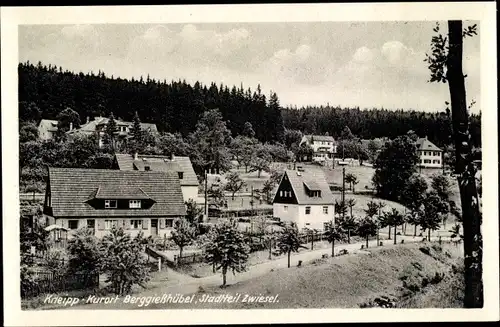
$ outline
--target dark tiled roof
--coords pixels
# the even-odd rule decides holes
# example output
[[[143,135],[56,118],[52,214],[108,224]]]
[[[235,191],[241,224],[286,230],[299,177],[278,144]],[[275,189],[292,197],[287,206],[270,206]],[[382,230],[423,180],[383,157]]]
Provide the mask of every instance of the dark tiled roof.
[[[308,142],[317,141],[321,141],[334,142],[334,138],[332,136],[324,135],[307,135],[305,136]]]
[[[305,171],[301,172],[294,170],[284,170],[291,184],[297,198],[298,204],[334,204],[334,198],[328,184],[327,184],[324,172],[320,169],[313,168],[309,168]],[[306,191],[306,185],[310,185],[315,190],[321,190],[321,197],[310,197]]]
[[[198,179],[195,173],[189,157],[175,156],[173,163],[168,156],[138,155],[138,160],[134,160],[134,156],[127,154],[115,154],[118,164],[120,170],[139,170],[141,171],[145,170],[145,166],[149,166],[151,171],[178,172],[183,172],[183,178],[180,182],[181,186],[199,186]]]
[[[418,150],[427,151],[443,151],[435,145],[426,138],[419,138],[416,143]]]
[[[100,199],[151,199],[151,197],[147,194],[139,187],[132,185],[112,185],[106,184],[98,188],[97,192],[93,198]]]
[[[174,216],[185,215],[185,207],[177,174],[151,171],[130,171],[95,169],[49,168],[49,178],[53,215],[57,217],[113,217],[154,216]],[[119,197],[137,196],[140,191],[155,202],[150,209],[95,209],[86,202],[100,193],[112,196],[114,191],[119,192]]]

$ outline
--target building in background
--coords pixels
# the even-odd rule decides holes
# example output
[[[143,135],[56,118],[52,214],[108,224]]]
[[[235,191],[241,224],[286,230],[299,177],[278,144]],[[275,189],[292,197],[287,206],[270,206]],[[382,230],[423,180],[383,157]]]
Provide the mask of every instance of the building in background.
[[[332,136],[324,135],[304,135],[299,145],[306,144],[310,146],[313,150],[313,154],[312,161],[320,162],[333,161],[334,155],[337,151],[337,147],[334,139]]]
[[[116,169],[130,171],[150,171],[171,172],[178,177],[183,197],[186,202],[190,199],[196,202],[198,198],[198,194],[199,184],[197,176],[193,168],[190,158],[182,156],[168,156],[148,155],[134,154],[136,155],[126,154],[116,154],[115,157],[114,168]]]
[[[58,129],[58,122],[59,121],[55,120],[42,119],[38,127],[38,131],[39,137],[42,140],[48,140],[53,138]]]
[[[424,168],[442,168],[443,162],[443,150],[439,148],[427,139],[427,137],[419,138],[416,143],[417,147],[417,152],[419,157],[419,161],[418,166]]]

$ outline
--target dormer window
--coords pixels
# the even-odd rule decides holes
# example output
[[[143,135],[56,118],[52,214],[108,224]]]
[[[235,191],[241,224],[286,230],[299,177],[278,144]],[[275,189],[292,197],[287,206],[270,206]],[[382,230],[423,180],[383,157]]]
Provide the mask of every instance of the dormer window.
[[[183,179],[183,175],[184,177],[183,172],[178,172],[178,175],[179,179]]]
[[[135,208],[140,209],[141,207],[141,200],[130,200],[129,203],[129,208]]]
[[[117,208],[117,201],[115,200],[105,200],[105,207],[106,209],[110,209]]]

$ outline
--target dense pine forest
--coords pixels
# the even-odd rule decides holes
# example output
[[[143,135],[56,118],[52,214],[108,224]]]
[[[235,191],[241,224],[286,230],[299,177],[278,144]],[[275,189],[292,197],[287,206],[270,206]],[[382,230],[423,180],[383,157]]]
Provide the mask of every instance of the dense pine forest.
[[[361,110],[357,108],[343,108],[326,106],[321,107],[286,108],[281,111],[286,129],[300,130],[306,134],[323,134],[328,133],[336,138],[340,137],[344,127],[348,126],[353,134],[363,139],[369,139],[387,137],[391,139],[404,134],[412,129],[420,138],[426,136],[439,147],[443,147],[452,143],[451,117],[448,110],[441,112],[425,112],[410,110],[397,110],[377,109]],[[473,147],[481,147],[481,114],[476,115],[472,114],[470,118],[470,129]]]
[[[45,119],[55,119],[62,110],[69,107],[76,111],[83,121],[86,117],[103,116],[107,117],[113,112],[116,117],[132,122],[135,112],[138,112],[142,122],[156,123],[160,132],[179,133],[184,137],[193,132],[201,114],[209,109],[218,108],[233,136],[240,135],[246,122],[250,122],[255,132],[255,137],[262,142],[284,142],[284,129],[299,130],[306,134],[328,134],[338,138],[347,125],[355,136],[365,139],[386,137],[393,138],[412,130],[420,137],[426,136],[439,147],[450,144],[451,126],[451,118],[447,109],[442,112],[425,112],[410,110],[369,109],[330,107],[280,108],[278,96],[274,92],[268,97],[261,92],[260,85],[254,92],[249,88],[212,84],[207,86],[197,82],[192,86],[184,81],[157,81],[148,77],[130,80],[106,76],[101,70],[97,74],[74,73],[53,65],[33,64],[28,62],[19,64],[19,116],[21,121]],[[473,146],[481,147],[481,115],[472,114],[470,127]]]
[[[138,112],[142,122],[156,123],[159,132],[179,133],[184,137],[194,130],[200,115],[207,110],[218,108],[233,135],[239,135],[243,130],[245,122],[251,122],[257,138],[263,142],[282,141],[284,130],[278,98],[274,92],[268,97],[261,93],[260,85],[255,92],[249,88],[244,90],[242,85],[238,88],[234,86],[230,87],[213,83],[209,87],[198,82],[191,86],[184,81],[158,81],[150,78],[135,80],[130,80],[106,76],[103,72],[83,74],[63,70],[63,68],[52,65],[46,66],[39,62],[36,66],[28,62],[19,64],[19,116],[21,121],[45,119],[56,119],[58,113],[68,107],[76,111],[83,121],[88,117],[102,116],[107,117],[113,112],[115,117],[132,122],[135,112]]]

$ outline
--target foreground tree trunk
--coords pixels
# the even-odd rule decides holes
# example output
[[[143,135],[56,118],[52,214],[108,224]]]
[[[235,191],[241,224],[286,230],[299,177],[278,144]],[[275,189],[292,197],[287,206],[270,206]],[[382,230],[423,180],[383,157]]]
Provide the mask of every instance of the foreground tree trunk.
[[[475,168],[472,162],[471,149],[464,77],[462,67],[463,48],[462,21],[448,21],[449,41],[449,49],[447,61],[447,77],[450,93],[453,131],[456,154],[456,163],[455,172],[458,176],[458,180],[463,216],[465,283],[464,306],[468,308],[483,308],[482,252],[481,216],[478,205],[478,195],[475,180]]]
[[[335,241],[336,240],[332,239],[332,257],[336,256],[335,255],[334,249],[335,245]]]
[[[427,230],[428,234],[427,240],[430,242],[431,238],[430,240],[431,234],[431,229],[430,228]]]
[[[391,237],[391,226],[388,226],[389,230],[388,231],[388,238],[390,241]]]
[[[397,230],[396,226],[397,228],[396,224],[394,227],[394,244],[397,244],[396,235]]]
[[[417,225],[414,225],[414,237],[416,237],[417,229]]]
[[[226,278],[227,272],[227,268],[225,265],[222,270],[223,278],[223,285],[222,285],[223,287],[226,286],[226,282],[227,282]]]
[[[368,244],[369,240],[369,236],[367,234],[366,239],[366,248],[370,247],[369,246],[369,242]]]
[[[288,251],[288,268],[290,268],[290,261],[291,251]]]

